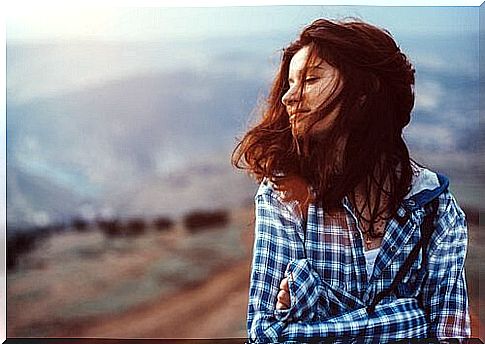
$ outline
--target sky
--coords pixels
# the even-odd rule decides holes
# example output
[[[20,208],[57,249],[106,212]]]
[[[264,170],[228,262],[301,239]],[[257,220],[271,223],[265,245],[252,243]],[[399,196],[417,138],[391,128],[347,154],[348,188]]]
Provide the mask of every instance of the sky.
[[[55,7],[45,7],[11,8],[6,15],[7,40],[33,40],[76,39],[127,41],[156,41],[162,39],[179,39],[220,35],[232,36],[242,34],[251,34],[271,30],[278,32],[292,28],[297,32],[306,24],[317,17],[339,18],[350,16],[358,17],[391,30],[410,34],[427,33],[431,30],[435,33],[446,34],[452,32],[468,32],[476,30],[478,26],[478,7],[390,7],[356,6],[240,6],[238,7],[214,7],[196,8],[90,7],[77,8]]]
[[[134,75],[159,72],[173,69],[169,62],[176,59],[179,64],[188,58],[192,66],[196,59],[203,70],[214,66],[203,47],[194,46],[198,44],[215,46],[214,42],[229,49],[252,49],[259,45],[252,41],[260,34],[261,48],[265,55],[285,44],[268,41],[267,36],[274,34],[280,37],[294,37],[306,24],[319,17],[335,18],[357,17],[389,30],[418,65],[430,69],[449,68],[447,61],[454,61],[454,69],[458,71],[475,70],[475,56],[470,56],[468,48],[457,40],[438,49],[429,39],[429,35],[443,35],[447,40],[456,37],[465,37],[467,33],[477,34],[479,16],[477,7],[389,7],[367,6],[292,6],[185,7],[181,8],[169,7],[52,7],[18,6],[9,8],[6,18],[6,28],[8,65],[7,71],[9,104],[24,103],[40,97],[56,96],[60,93],[88,88],[93,85]],[[135,50],[112,48],[99,51],[85,45],[76,45],[75,41],[152,42],[162,43],[166,41],[185,42],[190,42],[183,51],[178,44],[172,51],[173,57],[168,50],[160,52],[156,45],[145,45],[146,49],[139,47]],[[40,52],[36,49],[16,50],[14,42],[33,43],[58,41],[63,42]],[[442,57],[443,52],[451,47],[462,54],[463,58]],[[432,94],[436,88],[421,83],[422,95]],[[431,55],[439,49],[439,56]],[[253,50],[246,59],[256,54]],[[31,156],[26,159],[32,165]],[[402,39],[406,35],[413,39]],[[423,96],[418,100],[429,99]],[[251,38],[249,45],[246,37]],[[416,36],[426,37],[420,40]],[[205,37],[213,40],[204,41]]]

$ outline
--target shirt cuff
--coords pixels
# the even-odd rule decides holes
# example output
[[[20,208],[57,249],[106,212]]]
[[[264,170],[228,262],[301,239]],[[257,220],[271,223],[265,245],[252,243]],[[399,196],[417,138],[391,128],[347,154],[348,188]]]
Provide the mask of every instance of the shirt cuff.
[[[297,259],[291,261],[288,265],[285,274],[288,279],[291,305],[289,309],[275,311],[275,316],[278,321],[309,321],[316,320],[318,316],[317,310],[319,297],[321,293],[321,284],[319,275],[315,272],[307,259]]]

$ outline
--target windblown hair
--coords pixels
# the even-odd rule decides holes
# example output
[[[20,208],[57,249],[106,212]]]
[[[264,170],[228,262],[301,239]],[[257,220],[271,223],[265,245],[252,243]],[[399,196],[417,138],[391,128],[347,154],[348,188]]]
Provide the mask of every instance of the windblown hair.
[[[389,32],[359,20],[345,21],[318,19],[305,28],[296,41],[283,50],[281,65],[276,75],[264,108],[261,121],[247,132],[233,152],[232,161],[236,167],[246,169],[260,182],[266,177],[278,185],[283,183],[284,177],[297,177],[309,185],[324,208],[333,209],[348,195],[355,205],[355,190],[358,185],[364,186],[365,206],[369,210],[370,218],[364,220],[370,224],[369,232],[371,236],[378,236],[373,229],[373,223],[380,218],[387,218],[394,215],[400,203],[410,190],[412,177],[411,159],[402,135],[402,130],[410,121],[410,116],[414,103],[414,68],[396,44]],[[333,90],[332,94],[313,115],[315,124],[340,105],[339,114],[325,135],[308,135],[308,130],[296,139],[292,133],[288,114],[281,100],[289,88],[288,78],[290,61],[295,54],[306,45],[311,49],[306,65],[320,58],[337,69],[342,87]],[[345,145],[339,150],[336,144],[345,138]],[[362,220],[364,208],[357,214]]]

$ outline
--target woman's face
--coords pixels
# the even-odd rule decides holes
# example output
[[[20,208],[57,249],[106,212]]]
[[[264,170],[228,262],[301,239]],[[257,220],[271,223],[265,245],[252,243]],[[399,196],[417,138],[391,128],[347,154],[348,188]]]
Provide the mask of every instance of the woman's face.
[[[282,101],[286,108],[292,129],[293,137],[301,136],[310,127],[309,134],[321,134],[330,128],[338,115],[340,106],[337,106],[334,110],[319,121],[314,124],[317,109],[329,98],[334,91],[340,92],[341,86],[338,70],[323,60],[318,58],[307,66],[307,70],[305,80],[303,80],[303,71],[310,53],[310,48],[306,45],[296,53],[290,61],[288,78],[289,86],[289,90],[282,96]]]

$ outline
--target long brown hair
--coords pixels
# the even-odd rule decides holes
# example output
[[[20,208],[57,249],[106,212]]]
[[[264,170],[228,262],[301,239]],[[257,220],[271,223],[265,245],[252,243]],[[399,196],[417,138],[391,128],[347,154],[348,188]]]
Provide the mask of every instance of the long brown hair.
[[[369,233],[374,236],[373,223],[384,214],[394,215],[401,201],[410,190],[412,177],[411,159],[402,135],[402,130],[410,122],[410,114],[414,104],[414,68],[396,44],[389,32],[359,20],[341,21],[317,19],[302,31],[298,39],[283,50],[281,64],[264,107],[261,121],[246,133],[233,152],[232,161],[236,167],[246,169],[260,182],[265,177],[278,183],[282,176],[298,177],[306,182],[314,191],[317,200],[327,209],[334,209],[346,195],[355,202],[355,191],[358,186],[363,186],[370,218],[365,220],[370,223]],[[308,60],[320,58],[338,70],[342,87],[331,95],[314,115],[316,124],[339,104],[339,114],[326,135],[305,135],[301,138],[295,138],[292,134],[287,111],[281,100],[289,88],[288,77],[290,60],[304,46],[310,46],[310,56]],[[339,152],[337,144],[345,136],[344,152]],[[385,197],[385,209],[380,206]],[[363,218],[363,210],[357,215]]]

